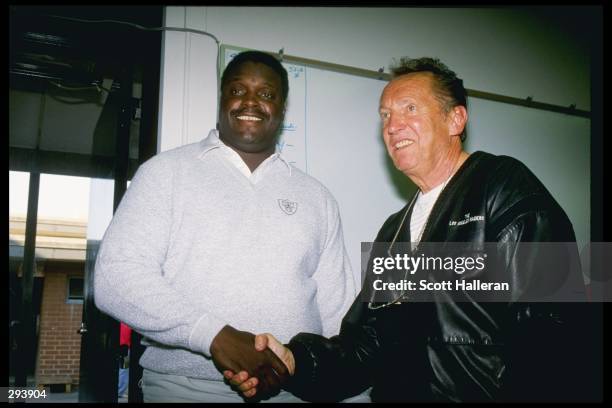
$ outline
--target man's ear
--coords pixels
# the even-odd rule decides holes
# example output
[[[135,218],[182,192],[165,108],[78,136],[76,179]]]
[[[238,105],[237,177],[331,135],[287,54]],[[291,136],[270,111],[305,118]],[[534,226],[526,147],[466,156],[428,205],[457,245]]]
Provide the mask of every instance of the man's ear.
[[[450,135],[460,135],[463,131],[467,123],[468,118],[468,114],[466,109],[463,105],[458,105],[453,107],[450,113]]]

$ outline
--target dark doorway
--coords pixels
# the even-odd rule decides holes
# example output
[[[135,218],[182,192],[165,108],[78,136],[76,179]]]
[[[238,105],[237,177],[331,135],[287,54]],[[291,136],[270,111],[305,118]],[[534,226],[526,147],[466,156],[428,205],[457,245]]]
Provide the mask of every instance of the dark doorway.
[[[18,343],[18,338],[16,335],[20,330],[21,321],[19,312],[22,301],[22,291],[21,264],[21,260],[10,259],[9,262],[9,378],[15,377],[15,369],[18,358],[16,352]],[[32,310],[36,324],[35,336],[36,338],[35,343],[34,353],[21,363],[25,364],[25,371],[28,377],[33,377],[35,373],[38,340],[40,334],[39,327],[43,284],[44,278],[38,277],[34,277],[33,281],[32,304]]]
[[[14,6],[9,6],[9,170],[39,174],[43,173],[109,179],[114,180],[114,204],[119,202],[138,166],[156,153],[161,49],[162,32],[140,30],[134,26],[161,27],[163,18],[163,6]],[[96,252],[96,242],[88,243],[84,287],[79,394],[79,402],[117,402],[117,387],[118,323],[95,308],[91,286],[93,269],[89,267]],[[22,312],[23,302],[17,296],[22,290],[19,279],[11,283],[10,310],[17,316]],[[41,283],[33,279],[33,308],[27,307],[28,321],[34,322],[40,309],[35,303],[40,297]],[[12,344],[19,344],[26,332],[10,327],[9,352]],[[28,355],[10,363],[10,368],[36,360],[36,350],[28,349]],[[139,401],[140,395],[130,392],[130,401]],[[21,259],[27,263],[34,259]]]

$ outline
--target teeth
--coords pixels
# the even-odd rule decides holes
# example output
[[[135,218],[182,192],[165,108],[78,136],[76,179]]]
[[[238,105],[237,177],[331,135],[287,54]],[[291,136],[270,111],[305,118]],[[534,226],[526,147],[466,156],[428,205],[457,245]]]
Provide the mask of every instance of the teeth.
[[[242,115],[237,117],[237,119],[241,120],[252,121],[261,121],[262,119],[257,117],[245,115]]]
[[[406,146],[410,145],[414,143],[414,141],[409,140],[405,139],[395,144],[395,146],[394,146],[396,150]]]

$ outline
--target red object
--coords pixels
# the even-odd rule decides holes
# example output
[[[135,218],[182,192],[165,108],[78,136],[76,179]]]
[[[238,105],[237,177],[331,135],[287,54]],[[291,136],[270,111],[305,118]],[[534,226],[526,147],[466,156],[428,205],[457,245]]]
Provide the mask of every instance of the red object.
[[[120,345],[127,345],[129,348],[131,345],[131,328],[122,322],[120,324]]]

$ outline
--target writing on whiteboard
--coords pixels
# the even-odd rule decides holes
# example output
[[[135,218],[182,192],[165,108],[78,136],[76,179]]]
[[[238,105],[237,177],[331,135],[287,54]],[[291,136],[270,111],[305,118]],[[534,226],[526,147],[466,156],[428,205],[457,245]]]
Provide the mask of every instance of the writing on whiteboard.
[[[304,71],[304,67],[300,66],[289,65],[285,65],[285,67],[287,70],[289,75],[292,76],[294,77],[292,78],[299,78],[299,77]]]
[[[289,124],[283,123],[282,128],[283,131],[295,131],[297,130],[297,126],[293,123],[287,123]]]

